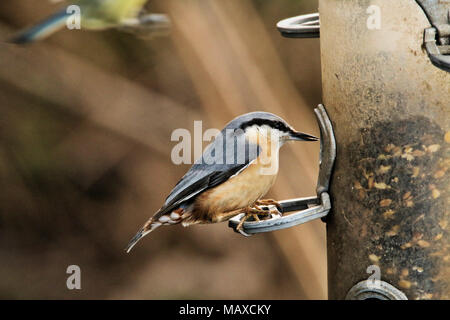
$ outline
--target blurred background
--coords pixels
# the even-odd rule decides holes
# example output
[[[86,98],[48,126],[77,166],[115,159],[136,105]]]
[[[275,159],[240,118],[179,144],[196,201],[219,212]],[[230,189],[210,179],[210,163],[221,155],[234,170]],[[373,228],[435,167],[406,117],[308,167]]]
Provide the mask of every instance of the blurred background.
[[[237,115],[256,110],[270,111],[283,117],[298,130],[319,135],[312,109],[321,102],[320,55],[318,39],[288,39],[281,37],[274,25],[283,18],[317,11],[317,1],[301,0],[161,0],[148,2],[149,11],[169,14],[173,25],[169,36],[145,38],[118,31],[90,32],[65,30],[40,43],[22,47],[2,42],[19,29],[39,21],[59,7],[47,1],[11,0],[0,3],[0,298],[25,299],[327,299],[325,226],[320,220],[282,231],[245,238],[233,232],[226,223],[185,228],[178,226],[160,228],[138,244],[130,254],[125,254],[124,249],[129,240],[141,226],[162,204],[170,191],[189,166],[172,164],[170,157],[171,150],[177,143],[170,140],[171,132],[178,128],[193,129],[193,120],[203,120],[203,129],[220,128]],[[268,197],[279,200],[314,195],[318,168],[319,143],[296,143],[282,148],[279,177]],[[81,267],[81,290],[68,290],[66,268],[74,264]]]

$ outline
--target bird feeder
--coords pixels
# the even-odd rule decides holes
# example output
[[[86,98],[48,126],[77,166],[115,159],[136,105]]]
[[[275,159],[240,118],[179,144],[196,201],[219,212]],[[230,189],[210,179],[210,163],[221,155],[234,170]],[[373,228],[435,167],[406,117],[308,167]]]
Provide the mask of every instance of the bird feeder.
[[[448,208],[449,197],[450,149],[450,1],[444,0],[353,1],[349,0],[319,0],[319,13],[298,16],[280,21],[277,26],[282,35],[291,38],[309,38],[320,37],[323,90],[323,111],[330,123],[329,134],[334,132],[337,154],[333,172],[328,177],[331,183],[325,194],[329,197],[330,213],[326,215],[328,260],[328,286],[330,299],[450,299],[450,212]],[[335,152],[329,140],[322,143],[322,156]],[[257,230],[262,222],[245,222],[243,231]],[[269,228],[259,230],[271,231],[270,224],[277,224],[276,217],[267,221]],[[297,218],[306,212],[304,208],[297,213]],[[322,168],[320,175],[328,175]]]
[[[410,299],[450,299],[450,213],[448,209],[450,161],[450,81],[448,48],[450,32],[450,1],[378,1],[375,7],[371,1],[320,0],[319,4],[320,18],[320,35],[323,88],[323,100],[332,121],[337,141],[337,159],[330,189],[332,212],[327,221],[328,270],[329,299],[360,298],[357,294],[352,295],[351,288],[372,275],[366,272],[372,266],[378,266],[380,280],[400,290]],[[366,291],[365,297],[382,298],[378,289]],[[386,288],[384,298],[392,297],[392,291]]]

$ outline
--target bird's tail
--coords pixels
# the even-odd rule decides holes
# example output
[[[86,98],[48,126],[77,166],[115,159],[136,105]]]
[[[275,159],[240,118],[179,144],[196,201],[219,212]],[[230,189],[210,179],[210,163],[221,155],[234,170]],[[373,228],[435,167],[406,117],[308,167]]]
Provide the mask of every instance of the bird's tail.
[[[9,40],[9,42],[19,44],[25,44],[34,42],[45,38],[64,27],[66,25],[66,21],[70,14],[69,15],[65,9],[51,16],[44,21],[38,24],[19,33]]]
[[[153,220],[153,218],[152,217],[130,241],[125,250],[128,254],[131,250],[137,243],[139,241],[149,233],[157,228],[162,225],[160,222],[157,222]]]

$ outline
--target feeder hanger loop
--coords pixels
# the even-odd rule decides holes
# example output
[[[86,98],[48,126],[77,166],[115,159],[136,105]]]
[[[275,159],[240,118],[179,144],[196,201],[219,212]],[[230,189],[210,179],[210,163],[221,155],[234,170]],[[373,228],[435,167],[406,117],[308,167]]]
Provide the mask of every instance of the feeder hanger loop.
[[[320,38],[320,28],[319,13],[310,14],[302,15],[285,19],[277,23],[277,27],[278,29],[284,37],[295,38]]]
[[[330,198],[328,193],[329,183],[336,155],[336,144],[332,125],[330,120],[323,105],[319,105],[314,111],[318,120],[321,134],[320,145],[320,168],[316,192],[318,196],[285,200],[278,202],[281,206],[283,214],[290,213],[290,214],[282,216],[275,206],[262,206],[271,212],[271,218],[259,221],[248,221],[244,222],[241,229],[237,231],[237,227],[245,214],[238,215],[229,220],[229,226],[246,237],[254,234],[273,231],[287,228],[317,219],[326,217],[331,208]]]

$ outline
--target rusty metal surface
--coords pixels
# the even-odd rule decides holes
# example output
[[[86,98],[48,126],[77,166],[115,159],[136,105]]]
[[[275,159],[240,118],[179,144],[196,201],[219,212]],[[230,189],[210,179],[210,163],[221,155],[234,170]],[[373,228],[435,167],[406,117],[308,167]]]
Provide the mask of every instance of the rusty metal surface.
[[[450,139],[450,74],[433,66],[422,48],[424,28],[431,27],[425,15],[415,0],[379,1],[321,0],[319,8],[321,20],[321,45],[323,97],[335,131],[338,152],[330,192],[333,207],[332,212],[327,218],[329,299],[343,299],[352,286],[369,277],[365,269],[371,265],[379,265],[381,273],[381,279],[402,290],[409,299],[450,299],[450,213],[448,209],[449,193]],[[376,4],[380,8],[381,29],[369,29],[367,23],[369,6]]]

